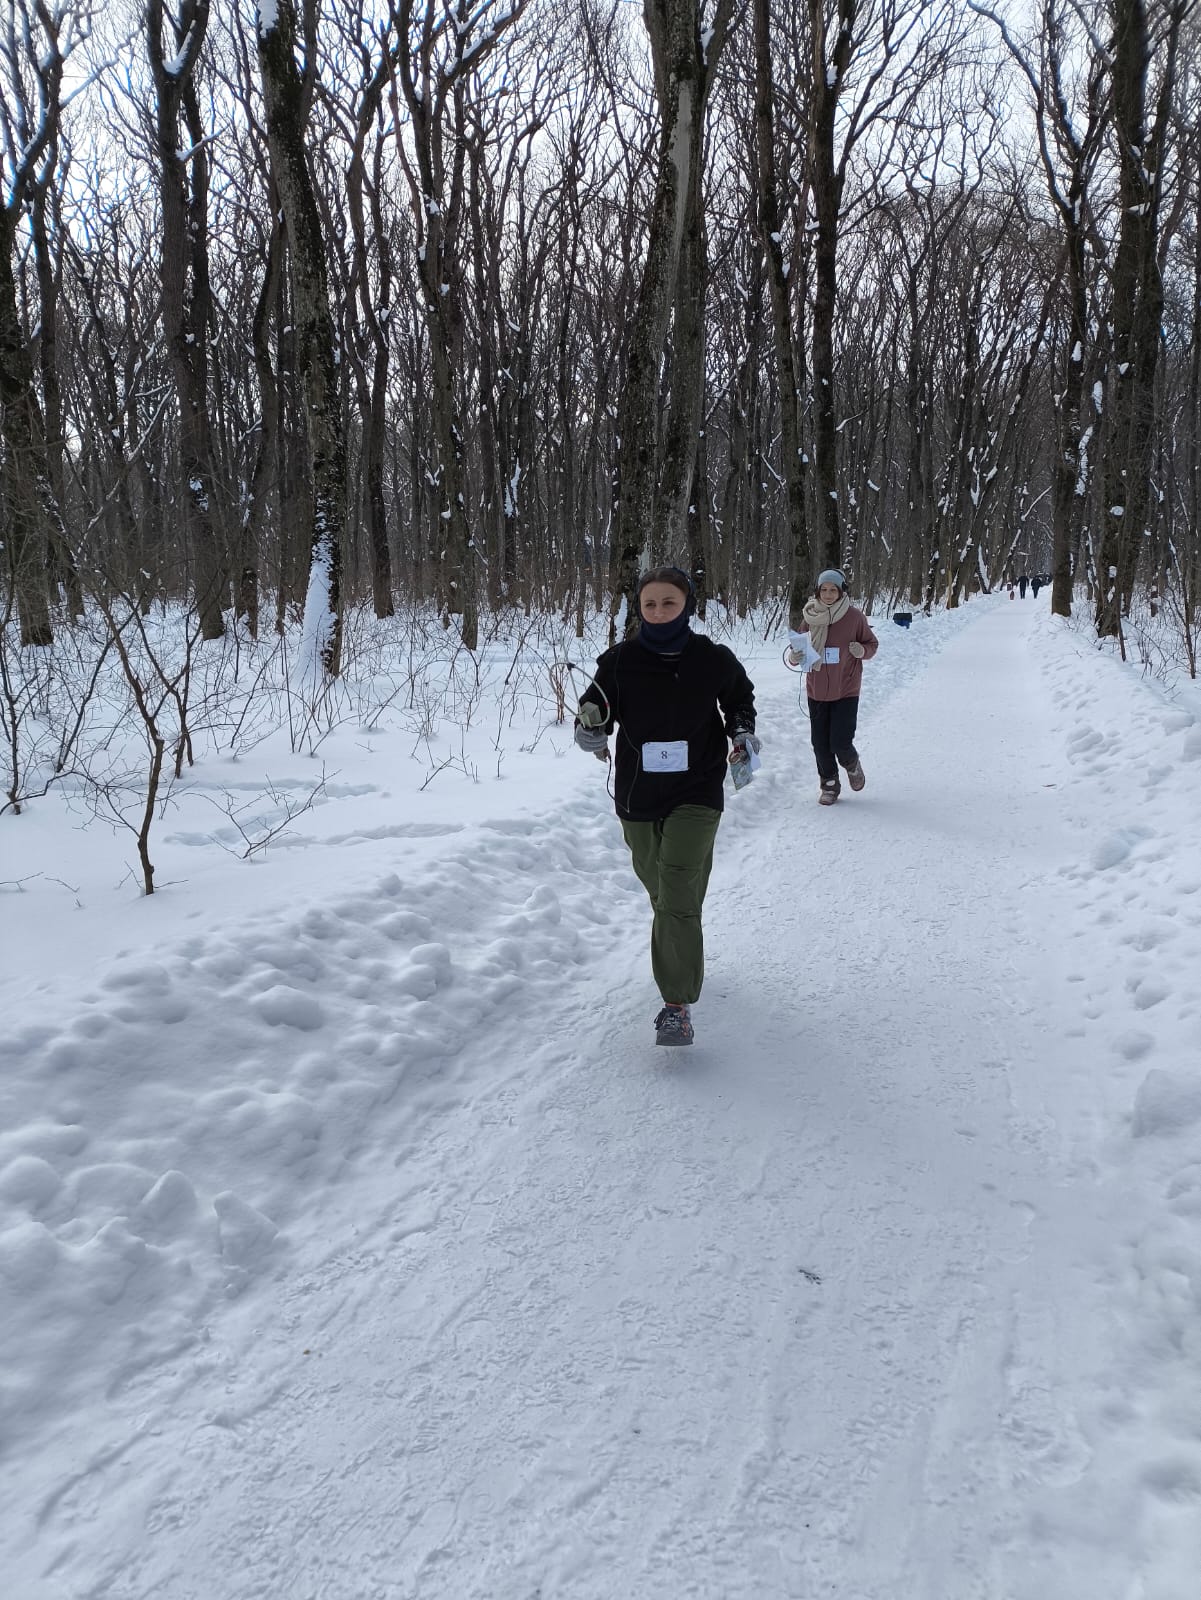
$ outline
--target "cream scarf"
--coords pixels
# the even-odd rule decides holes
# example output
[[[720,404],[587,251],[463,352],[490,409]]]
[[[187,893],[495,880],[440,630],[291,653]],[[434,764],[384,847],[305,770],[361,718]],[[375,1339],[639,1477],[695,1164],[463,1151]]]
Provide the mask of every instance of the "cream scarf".
[[[824,653],[826,639],[829,627],[845,616],[852,606],[848,595],[843,594],[833,606],[827,606],[815,597],[809,598],[803,609],[803,615],[809,627],[810,640],[813,648],[820,656]]]

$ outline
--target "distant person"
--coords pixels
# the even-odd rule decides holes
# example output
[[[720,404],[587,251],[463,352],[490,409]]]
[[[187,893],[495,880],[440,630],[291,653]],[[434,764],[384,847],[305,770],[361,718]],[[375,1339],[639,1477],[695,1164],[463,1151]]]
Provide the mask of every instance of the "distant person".
[[[1043,581],[1039,575],[1035,575],[1031,580],[1032,596],[1036,601]]]
[[[807,663],[806,686],[812,743],[819,775],[819,804],[833,805],[840,796],[839,764],[845,769],[852,792],[864,789],[866,778],[854,743],[864,662],[874,656],[879,644],[864,614],[850,603],[844,573],[833,568],[820,572],[813,597],[805,603],[802,629],[790,634],[789,664],[796,666]]]
[[[654,913],[651,940],[652,971],[664,1003],[654,1023],[657,1045],[691,1045],[695,1036],[689,1008],[700,996],[704,974],[702,907],[712,866],[714,842],[723,809],[725,768],[758,752],[753,685],[731,649],[689,629],[696,602],[692,584],[683,569],[661,566],[642,575],[634,599],[640,630],[600,656],[593,681],[581,697],[574,735],[577,746],[605,760],[608,734],[616,732],[614,800],[635,873],[648,893]]]
[[[1025,598],[1029,580],[1027,574],[1023,573],[1019,578],[1018,582],[1021,598]]]

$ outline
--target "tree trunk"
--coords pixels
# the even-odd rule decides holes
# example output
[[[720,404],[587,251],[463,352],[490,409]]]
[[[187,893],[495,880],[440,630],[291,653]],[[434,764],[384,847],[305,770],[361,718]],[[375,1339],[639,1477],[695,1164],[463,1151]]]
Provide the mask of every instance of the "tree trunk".
[[[442,31],[427,0],[423,12],[415,0],[396,0],[394,11],[401,37],[397,60],[398,74],[409,116],[415,168],[400,145],[409,185],[416,233],[418,278],[431,364],[430,422],[434,451],[432,475],[438,506],[438,532],[434,557],[440,571],[445,621],[455,615],[464,645],[473,651],[478,645],[478,558],[466,506],[467,470],[460,403],[456,380],[455,340],[461,273],[456,255],[458,219],[464,206],[464,115],[469,73],[474,73],[524,8],[525,0],[514,0],[503,16],[490,16],[487,2],[457,22],[446,60],[438,56]],[[449,176],[444,170],[443,147],[448,137],[454,141],[454,162]],[[444,122],[449,104],[454,105],[454,126]]]
[[[1112,386],[1104,417],[1104,494],[1096,614],[1098,637],[1121,637],[1121,617],[1127,611],[1152,504],[1150,477],[1152,434],[1156,411],[1155,378],[1161,335],[1164,294],[1158,251],[1159,207],[1162,190],[1162,142],[1175,73],[1176,45],[1183,7],[1170,9],[1157,120],[1149,137],[1146,122],[1146,93],[1151,47],[1146,9],[1141,0],[1113,0],[1114,34],[1111,61],[1113,112],[1119,158],[1120,227],[1112,279]]]
[[[1066,270],[1068,297],[1067,353],[1061,391],[1056,409],[1057,441],[1052,493],[1052,613],[1070,618],[1073,593],[1072,553],[1074,536],[1087,488],[1087,442],[1082,432],[1085,373],[1085,342],[1088,336],[1088,318],[1084,229],[1079,220],[1082,198],[1074,186],[1070,192],[1072,217],[1066,217]]]
[[[626,369],[618,413],[617,577],[613,599],[613,619],[622,596],[633,597],[643,551],[666,548],[667,529],[655,519],[660,371],[672,308],[677,303],[682,249],[694,187],[699,190],[706,104],[713,73],[728,34],[731,6],[720,0],[707,44],[702,44],[698,0],[645,0],[644,14],[653,56],[660,117],[658,168],[642,281],[627,340]],[[677,456],[672,504],[680,505],[678,487],[692,471],[695,454],[695,428],[691,448]],[[686,388],[695,369],[696,353],[684,349],[685,327],[673,360]],[[668,504],[660,497],[658,511],[664,514]]]
[[[812,43],[810,175],[816,223],[814,250],[814,299],[812,349],[817,525],[817,558],[823,567],[838,567],[842,558],[837,459],[838,444],[834,355],[834,333],[837,304],[837,259],[843,179],[835,154],[835,124],[837,107],[852,52],[852,34],[858,0],[837,0],[838,33],[827,56],[826,0],[808,0]]]
[[[787,266],[784,256],[775,142],[774,79],[772,70],[770,0],[753,0],[755,40],[756,98],[755,106],[759,225],[765,256],[771,305],[780,412],[782,468],[786,486],[791,574],[789,601],[789,625],[799,629],[813,576],[806,503],[807,485],[807,460],[802,443],[798,378],[803,366],[803,301],[799,305],[795,336]]]
[[[384,462],[387,420],[387,390],[390,359],[389,327],[394,274],[390,234],[381,209],[383,139],[376,137],[373,179],[368,187],[365,146],[377,120],[390,69],[386,48],[364,90],[355,123],[354,144],[346,176],[347,199],[354,241],[354,274],[358,287],[363,329],[349,329],[359,355],[356,364],[363,443],[364,499],[366,508],[373,607],[378,619],[393,616],[392,575],[384,486]],[[369,186],[371,230],[369,239],[364,197]],[[376,273],[371,270],[371,245],[375,252]],[[353,306],[347,306],[347,315],[353,319]]]
[[[255,456],[243,513],[238,568],[237,616],[244,618],[253,638],[257,636],[259,624],[259,571],[261,532],[266,523],[268,495],[273,492],[279,506],[280,478],[281,395],[271,356],[270,333],[271,318],[279,300],[285,245],[283,230],[278,219],[278,197],[270,185],[271,209],[264,276],[252,321],[252,342],[259,393],[259,420]],[[280,525],[280,594],[284,590],[284,544],[288,534]]]
[[[186,541],[194,555],[196,603],[203,639],[218,639],[224,634],[223,608],[228,594],[228,566],[219,548],[214,520],[215,482],[208,391],[208,345],[211,302],[208,262],[208,167],[194,79],[195,66],[208,28],[209,0],[184,0],[178,20],[173,19],[170,61],[164,53],[163,31],[166,20],[164,0],[149,0],[146,13],[148,51],[156,90],[156,134],[162,216],[162,325],[178,404],[179,460]],[[191,149],[181,152],[179,141],[181,113],[187,125]]]
[[[39,4],[32,13],[24,6],[21,17],[11,5],[2,55],[6,70],[4,130],[5,154],[10,165],[0,219],[0,511],[8,513],[5,546],[23,645],[45,647],[53,643],[48,584],[54,550],[65,560],[69,544],[48,458],[45,422],[36,393],[33,361],[19,314],[15,268],[17,226],[26,206],[43,200],[57,168],[63,70],[66,57],[84,35],[57,9]]]
[[[61,256],[58,270],[52,259],[47,209],[48,189],[54,164],[46,163],[44,179],[36,184],[31,211],[31,228],[39,296],[40,327],[38,349],[43,401],[46,474],[48,494],[53,513],[50,531],[51,591],[63,590],[71,618],[78,620],[83,614],[83,597],[77,565],[68,541],[63,520],[66,497],[66,478],[64,468],[64,424],[59,369],[58,332],[58,305],[61,283]]]
[[[38,480],[46,481],[45,456],[41,417],[34,386],[33,362],[20,324],[13,271],[16,215],[14,208],[0,209],[0,418],[3,424],[2,488],[8,526],[7,549],[10,580],[15,590],[22,645],[44,646],[54,643],[48,593],[48,537],[38,490]]]
[[[691,503],[704,392],[705,366],[705,304],[708,270],[698,145],[695,175],[690,177],[689,203],[678,266],[673,321],[670,403],[652,521],[658,546],[667,561],[682,566],[689,543]]]
[[[299,369],[304,388],[312,501],[310,582],[306,601],[305,636],[313,641],[327,675],[336,676],[340,670],[343,617],[341,589],[342,549],[346,518],[346,461],[339,384],[339,348],[330,305],[323,233],[306,146],[307,98],[295,54],[297,41],[295,0],[276,0],[274,24],[265,24],[262,8],[258,14],[257,38],[272,169],[287,227]],[[315,44],[311,32],[305,43],[310,60]]]

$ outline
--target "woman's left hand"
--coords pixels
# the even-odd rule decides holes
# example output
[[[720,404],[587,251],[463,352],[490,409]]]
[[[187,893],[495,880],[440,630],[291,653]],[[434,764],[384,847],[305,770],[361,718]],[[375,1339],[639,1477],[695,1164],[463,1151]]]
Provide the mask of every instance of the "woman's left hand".
[[[733,747],[728,758],[728,763],[732,766],[739,762],[748,758],[748,753],[758,754],[761,748],[761,740],[753,733],[739,731],[733,737]]]
[[[848,645],[848,649],[851,656],[857,659],[862,659],[865,654],[865,649],[863,644],[855,640]]]

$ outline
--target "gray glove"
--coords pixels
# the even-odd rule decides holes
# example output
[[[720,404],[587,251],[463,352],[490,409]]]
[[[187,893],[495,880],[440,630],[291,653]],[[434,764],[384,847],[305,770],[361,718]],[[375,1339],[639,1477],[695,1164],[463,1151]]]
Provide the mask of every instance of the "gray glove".
[[[587,727],[577,722],[574,729],[574,739],[577,747],[586,752],[594,755],[600,759],[604,759],[607,749],[607,736],[603,727]]]
[[[849,642],[848,649],[851,656],[857,659],[862,659],[865,654],[865,648],[863,644],[856,640]]]
[[[739,729],[732,735],[733,754],[737,755],[741,751],[744,759],[747,751],[758,754],[761,749],[761,741],[757,735],[752,732]]]

